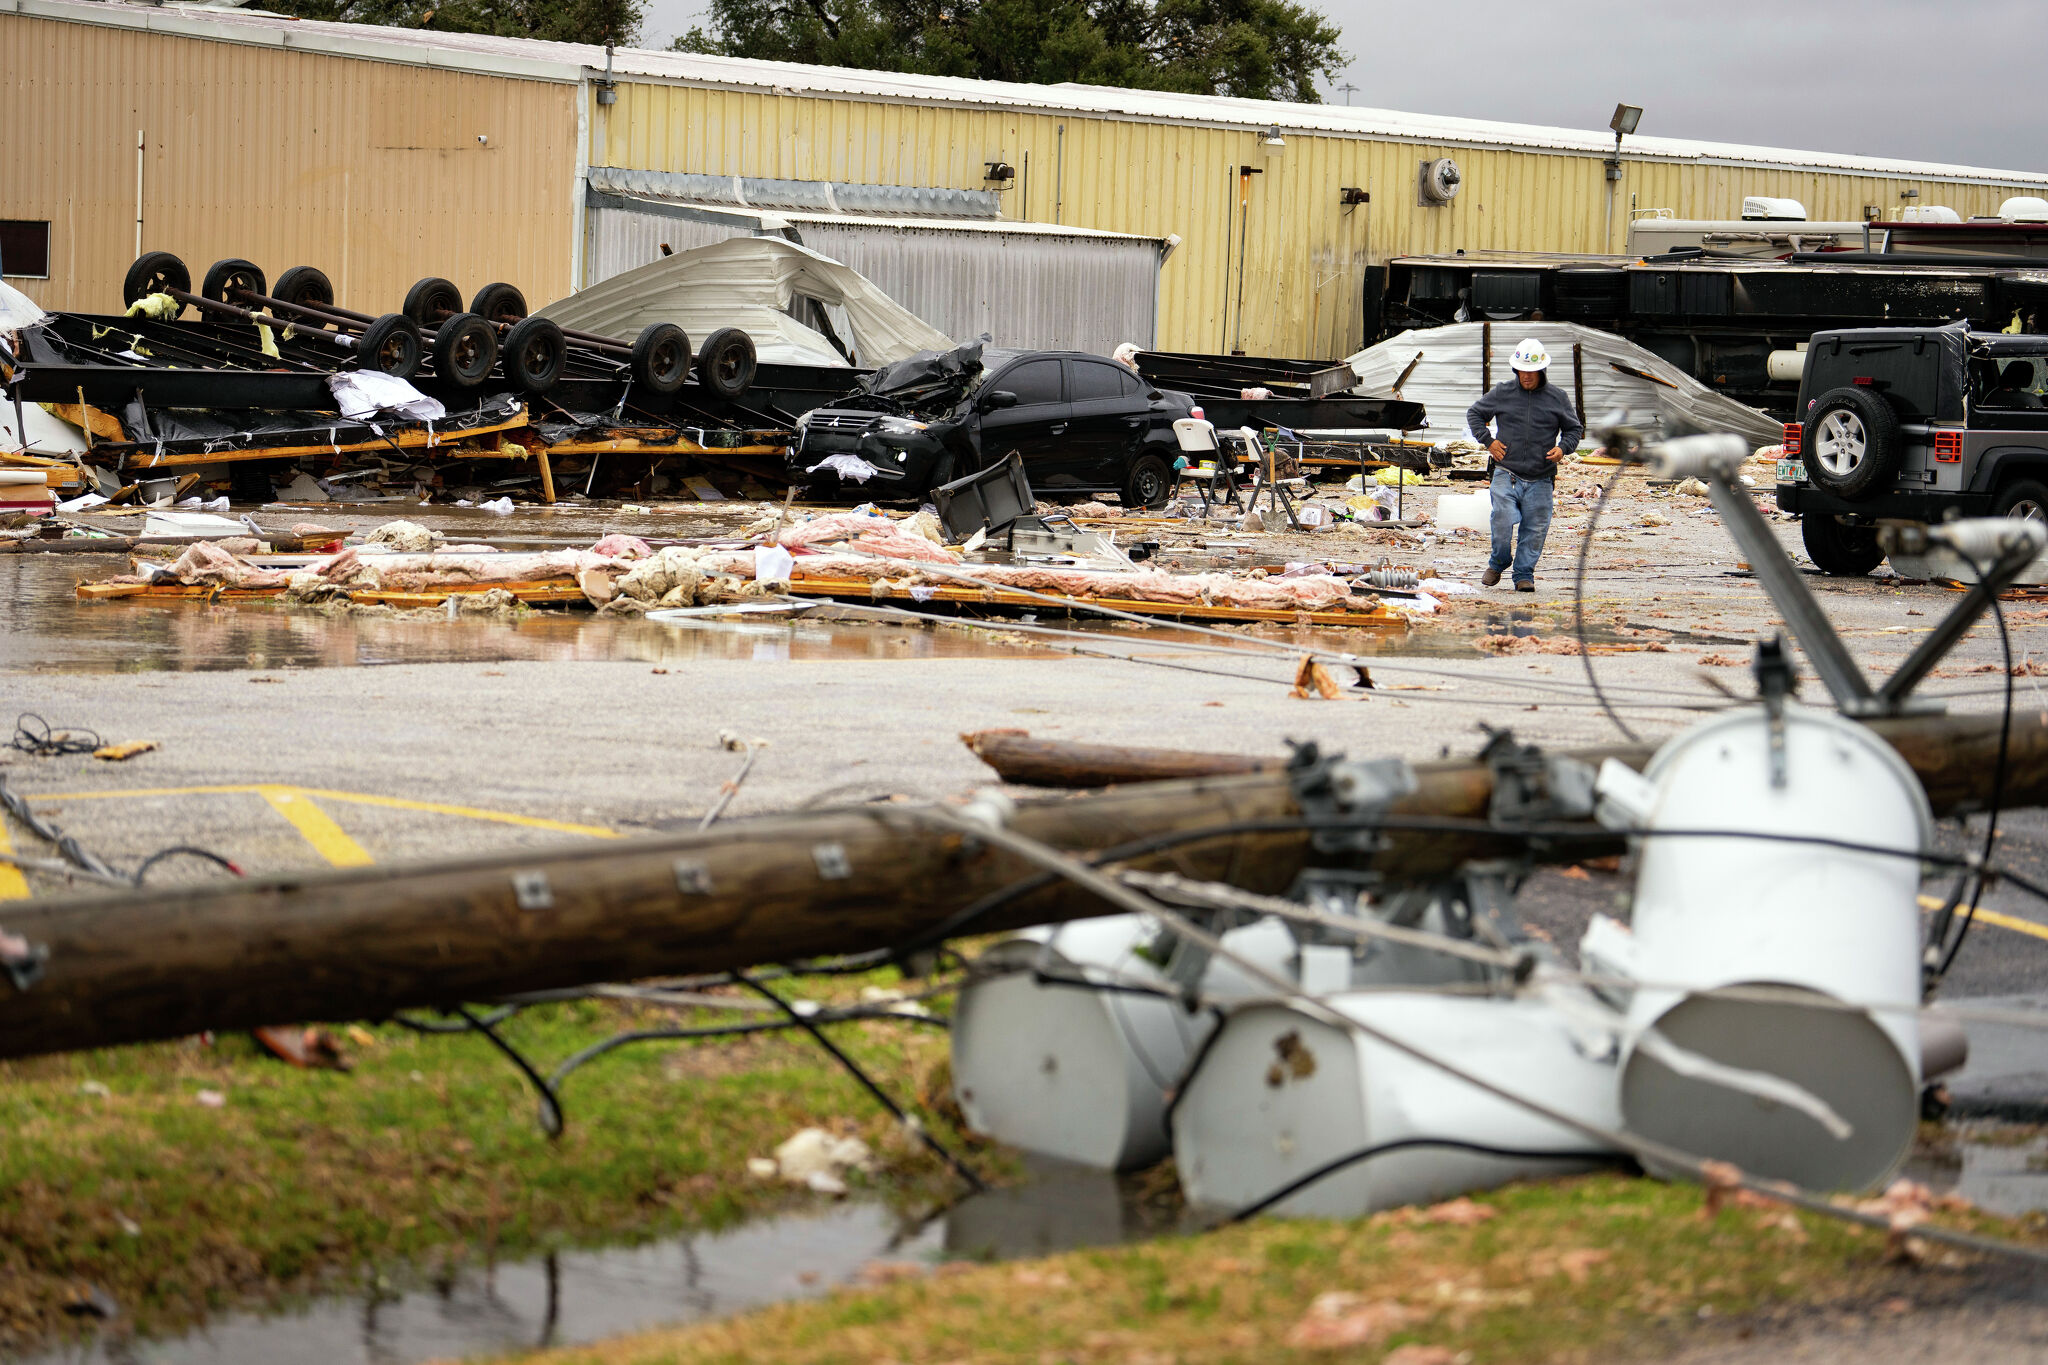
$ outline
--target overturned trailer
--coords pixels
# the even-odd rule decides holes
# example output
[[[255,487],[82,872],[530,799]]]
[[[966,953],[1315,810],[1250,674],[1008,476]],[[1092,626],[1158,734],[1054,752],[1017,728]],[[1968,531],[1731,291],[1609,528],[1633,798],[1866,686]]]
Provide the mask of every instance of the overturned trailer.
[[[2048,224],[1992,222],[1947,223],[1871,223],[1867,249],[1797,251],[1761,258],[1697,247],[1652,257],[1483,253],[1395,258],[1369,278],[1364,302],[1367,335],[1376,338],[1457,322],[1568,322],[1613,332],[1659,356],[1723,396],[1787,419],[1797,394],[1802,347],[1816,331],[1858,326],[1939,325],[1966,320],[1979,329],[2035,331],[2048,324]]]

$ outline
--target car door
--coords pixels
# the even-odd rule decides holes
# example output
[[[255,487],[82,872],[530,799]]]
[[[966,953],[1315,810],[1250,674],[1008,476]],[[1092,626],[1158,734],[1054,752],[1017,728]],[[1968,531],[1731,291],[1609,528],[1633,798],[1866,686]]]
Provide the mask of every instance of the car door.
[[[1120,491],[1126,479],[1130,458],[1143,441],[1150,419],[1146,385],[1127,368],[1110,361],[1081,357],[1068,358],[1068,395],[1072,413],[1069,432],[1077,478],[1088,488]]]
[[[1022,455],[1026,472],[1034,489],[1078,487],[1078,483],[1069,458],[1067,441],[1071,410],[1065,398],[1062,364],[1058,358],[1041,356],[1021,360],[986,380],[979,391],[983,404],[991,393],[1006,392],[1016,395],[1015,406],[984,408],[979,416],[981,458],[985,467],[1002,460],[1013,450]]]

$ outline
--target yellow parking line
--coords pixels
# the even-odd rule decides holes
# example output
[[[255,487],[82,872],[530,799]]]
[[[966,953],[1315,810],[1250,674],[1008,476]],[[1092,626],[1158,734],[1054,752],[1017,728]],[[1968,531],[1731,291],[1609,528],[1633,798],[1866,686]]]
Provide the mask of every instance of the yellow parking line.
[[[183,795],[261,793],[269,791],[297,791],[307,796],[394,809],[431,813],[600,838],[619,838],[619,832],[607,827],[573,823],[471,807],[332,790],[285,787],[272,784],[235,784],[225,785],[53,793],[32,796],[28,799],[39,802],[92,799],[137,798]]]
[[[0,863],[0,901],[27,898],[31,893],[24,875],[18,867],[8,863]],[[13,846],[4,819],[0,819],[0,853],[13,853]]]
[[[316,851],[332,865],[341,867],[370,865],[374,861],[367,851],[349,836],[305,794],[295,788],[266,786],[256,789],[270,805],[287,819]]]
[[[1973,917],[1985,924],[2048,941],[2048,926],[2036,922],[1979,907]],[[1919,896],[1919,903],[1923,909],[1938,910],[1945,904],[1943,900],[1927,896]]]
[[[604,826],[586,825],[470,807],[321,789],[299,789],[309,796],[392,809],[426,812],[600,838],[619,838],[619,832]]]

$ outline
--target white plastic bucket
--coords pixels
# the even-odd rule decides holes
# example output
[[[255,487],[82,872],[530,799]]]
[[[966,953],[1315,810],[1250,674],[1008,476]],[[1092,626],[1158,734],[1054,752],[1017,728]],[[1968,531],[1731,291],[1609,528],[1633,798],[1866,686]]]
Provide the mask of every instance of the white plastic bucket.
[[[1894,1007],[1864,1012],[1804,1005],[1704,998],[1668,989],[1638,989],[1630,1003],[1621,1075],[1620,1109],[1632,1132],[1763,1175],[1822,1189],[1865,1188],[1887,1180],[1910,1148],[1918,1117],[1920,964],[1919,865],[1914,858],[1855,852],[1811,843],[1677,836],[1642,840],[1627,970],[1639,980],[1705,990],[1733,986],[1779,986],[1839,1000]],[[1694,728],[1662,748],[1644,774],[1656,791],[1645,825],[1670,830],[1751,830],[1778,835],[1808,835],[1912,853],[1928,847],[1932,824],[1923,789],[1900,755],[1868,729],[1828,712],[1787,704],[1784,725],[1784,786],[1772,785],[1769,725],[1762,707],[1743,707]],[[1689,1079],[1643,1054],[1638,1042],[1652,1025],[1675,1045],[1722,1064],[1781,1077],[1823,1101],[1854,1129],[1846,1139],[1833,1136],[1813,1115],[1703,1079]]]
[[[1491,495],[1489,490],[1470,494],[1444,493],[1438,496],[1435,515],[1438,530],[1442,532],[1461,530],[1484,532],[1491,528]]]
[[[1249,1206],[1333,1160],[1388,1141],[1417,1137],[1443,1137],[1525,1151],[1588,1152],[1596,1145],[1585,1136],[1352,1030],[1338,1029],[1285,1006],[1259,1003],[1232,1013],[1189,1081],[1172,1117],[1177,1169],[1190,1204],[1231,1211]],[[1425,992],[1377,991],[1332,996],[1327,1003],[1348,1016],[1445,1059],[1490,1082],[1606,1128],[1618,1126],[1614,1065],[1583,1053],[1558,1011],[1540,1000],[1467,997]],[[1587,1168],[1587,1159],[1507,1158],[1419,1145],[1353,1163],[1301,1189],[1274,1207],[1282,1215],[1349,1218],[1401,1204],[1432,1201],[1530,1176],[1547,1176]]]

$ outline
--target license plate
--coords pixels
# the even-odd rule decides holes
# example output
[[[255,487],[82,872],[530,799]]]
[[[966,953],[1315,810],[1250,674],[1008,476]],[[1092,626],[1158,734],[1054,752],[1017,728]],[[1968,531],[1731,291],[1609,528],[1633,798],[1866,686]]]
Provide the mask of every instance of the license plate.
[[[1802,460],[1781,459],[1777,463],[1777,482],[1782,483],[1803,483],[1807,481],[1807,472]]]

